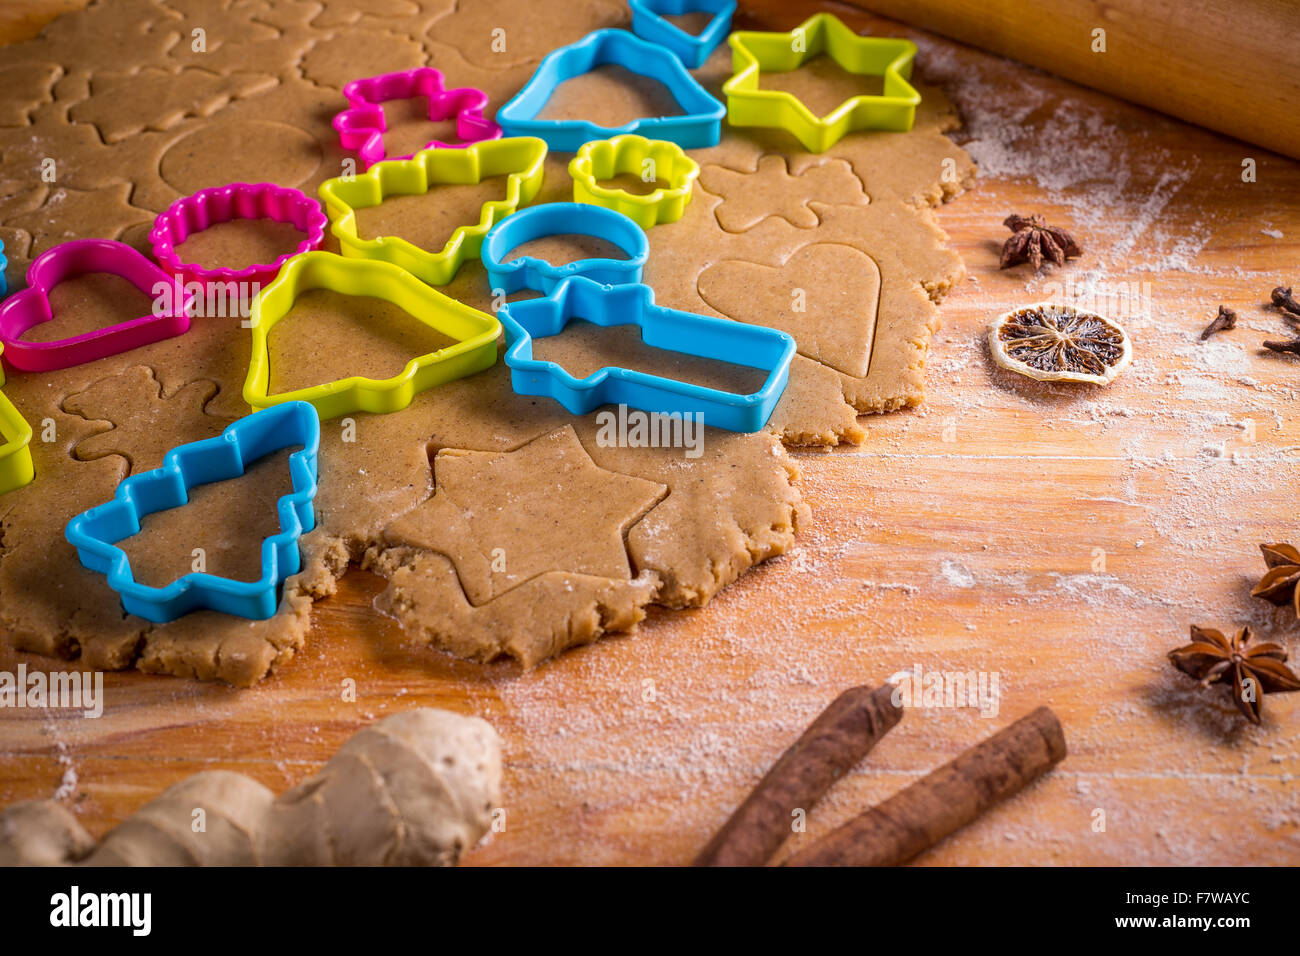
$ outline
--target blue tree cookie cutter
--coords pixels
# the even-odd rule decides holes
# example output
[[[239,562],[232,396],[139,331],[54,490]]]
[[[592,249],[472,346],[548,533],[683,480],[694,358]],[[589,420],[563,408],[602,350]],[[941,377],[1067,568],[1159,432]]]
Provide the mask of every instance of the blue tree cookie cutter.
[[[507,333],[506,365],[511,369],[511,383],[516,394],[552,397],[573,414],[583,415],[604,404],[619,404],[658,414],[702,414],[704,424],[736,432],[756,432],[766,424],[785,389],[796,346],[791,335],[767,327],[684,312],[655,305],[652,288],[642,284],[604,285],[581,276],[563,280],[549,296],[505,304],[497,315]],[[556,363],[533,358],[533,339],[558,335],[570,321],[580,319],[604,327],[632,324],[640,328],[643,342],[651,347],[762,370],[768,373],[761,388],[750,394],[733,393],[619,367],[607,367],[579,380]]]
[[[300,536],[315,527],[313,500],[316,495],[320,421],[314,407],[303,401],[277,405],[233,422],[217,437],[176,447],[167,453],[160,468],[128,477],[120,483],[112,500],[75,516],[64,531],[86,569],[106,574],[109,586],[119,594],[125,611],[156,623],[165,623],[201,607],[251,619],[269,619],[278,607],[278,589],[286,577],[301,570]],[[115,543],[139,533],[144,516],[187,504],[191,487],[243,476],[248,464],[275,451],[296,445],[304,446],[288,457],[293,491],[277,501],[281,532],[262,540],[261,577],[250,583],[199,572],[188,573],[160,589],[135,581],[127,556]]]
[[[527,207],[505,218],[493,228],[482,243],[480,255],[494,292],[508,294],[528,289],[548,294],[564,279],[580,275],[601,283],[614,285],[640,282],[649,253],[649,242],[644,230],[632,219],[609,208],[583,203],[565,202]],[[579,234],[604,240],[626,252],[628,259],[588,258],[557,266],[526,254],[508,262],[503,259],[512,251],[533,240],[560,234]]]
[[[594,31],[581,40],[548,53],[526,85],[497,112],[496,120],[508,136],[535,136],[543,139],[552,150],[574,152],[590,140],[610,138],[621,133],[638,133],[649,138],[668,140],[688,149],[716,146],[721,137],[721,122],[727,108],[698,83],[673,52],[623,30],[610,28]],[[564,82],[604,65],[615,65],[662,82],[686,115],[641,118],[618,127],[602,127],[585,120],[546,120],[537,117],[556,89]]]
[[[638,37],[665,47],[678,56],[687,67],[693,69],[701,67],[715,48],[727,37],[737,6],[736,0],[628,0],[631,16],[631,29]],[[690,34],[666,18],[695,12],[708,13],[712,15],[708,24],[697,34]]]

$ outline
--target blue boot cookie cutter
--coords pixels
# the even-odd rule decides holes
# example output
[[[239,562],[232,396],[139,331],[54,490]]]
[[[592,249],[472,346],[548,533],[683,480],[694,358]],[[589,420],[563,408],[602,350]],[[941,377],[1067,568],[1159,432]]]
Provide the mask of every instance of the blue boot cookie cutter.
[[[125,478],[119,485],[112,500],[75,516],[64,531],[86,569],[107,575],[109,586],[120,595],[125,612],[162,624],[202,607],[250,619],[267,619],[277,611],[279,585],[301,569],[300,536],[316,527],[313,502],[317,489],[317,465],[319,446],[319,419],[315,408],[304,401],[277,405],[235,421],[214,438],[179,446],[166,453],[162,467]],[[115,544],[140,532],[144,516],[187,504],[191,487],[240,477],[251,463],[275,451],[298,445],[304,447],[288,456],[293,491],[277,500],[280,532],[262,541],[260,579],[248,583],[202,572],[188,573],[160,589],[135,581],[127,555]]]
[[[552,397],[573,414],[584,415],[605,404],[619,404],[658,414],[702,414],[704,424],[736,432],[756,432],[766,424],[785,389],[796,346],[790,335],[767,327],[679,311],[655,305],[652,288],[641,284],[603,285],[582,276],[563,280],[549,296],[505,304],[497,315],[508,335],[505,363],[511,370],[512,387],[517,394]],[[533,358],[533,339],[559,335],[567,324],[576,318],[604,327],[632,324],[639,327],[645,346],[766,371],[763,387],[750,394],[728,392],[620,367],[605,367],[579,380],[556,363]]]
[[[640,282],[649,253],[649,242],[644,230],[630,218],[609,208],[582,203],[546,203],[519,210],[496,225],[482,243],[480,256],[495,294],[509,294],[527,289],[549,294],[564,279],[580,275],[596,282],[614,285]],[[627,259],[590,258],[557,265],[526,255],[507,262],[505,258],[510,252],[529,242],[550,236],[569,234],[585,235],[607,241],[627,254]]]
[[[675,54],[690,70],[701,67],[715,48],[727,37],[737,6],[736,0],[628,0],[631,16],[631,29],[638,37],[665,47]],[[697,34],[687,32],[666,18],[691,13],[707,13],[712,16],[707,25]]]
[[[716,146],[721,138],[721,122],[727,108],[694,79],[678,57],[667,48],[651,43],[623,30],[610,28],[592,32],[581,40],[548,53],[524,87],[497,112],[496,120],[508,136],[535,136],[543,139],[552,150],[574,152],[591,140],[606,139],[622,133],[638,133],[652,139],[668,140],[688,149]],[[541,119],[537,117],[560,84],[604,65],[615,65],[662,82],[685,115],[640,118],[618,127],[602,127],[586,120]]]

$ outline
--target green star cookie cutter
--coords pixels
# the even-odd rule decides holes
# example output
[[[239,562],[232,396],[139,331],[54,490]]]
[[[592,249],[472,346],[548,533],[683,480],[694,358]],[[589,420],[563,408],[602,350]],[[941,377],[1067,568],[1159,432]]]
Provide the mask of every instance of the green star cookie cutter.
[[[634,134],[624,134],[608,139],[588,142],[578,150],[568,168],[574,183],[573,197],[576,202],[603,206],[625,215],[646,230],[659,223],[674,222],[682,218],[701,168],[677,143],[650,139]],[[648,171],[652,179],[669,182],[669,188],[658,188],[647,194],[635,194],[623,189],[599,185],[601,181],[626,173],[646,177]]]
[[[728,38],[733,52],[733,75],[722,87],[728,106],[728,123],[733,126],[771,127],[787,130],[809,151],[821,154],[850,132],[871,129],[902,132],[911,130],[921,97],[909,82],[917,47],[904,39],[859,36],[833,14],[819,12],[788,33],[739,31]],[[824,117],[817,117],[798,97],[783,91],[760,89],[760,72],[790,72],[823,53],[848,72],[883,77],[882,95],[864,94],[850,98]]]
[[[32,428],[18,410],[0,390],[0,495],[21,488],[34,479],[34,464],[30,446],[33,435]],[[0,363],[0,389],[5,383],[4,368]],[[3,354],[3,343],[0,343],[0,354]]]
[[[429,285],[448,285],[465,260],[479,255],[482,240],[495,224],[535,198],[541,187],[547,148],[545,141],[532,136],[483,141],[458,148],[435,148],[418,151],[411,159],[382,161],[371,166],[365,173],[326,180],[318,190],[344,257],[371,259],[395,264]],[[427,251],[398,236],[360,237],[355,210],[379,205],[389,197],[423,195],[440,185],[470,185],[498,175],[507,175],[506,198],[484,202],[478,223],[457,227],[440,252]]]
[[[497,319],[447,296],[392,263],[348,258],[314,250],[294,257],[283,266],[277,278],[254,299],[249,320],[253,337],[250,364],[242,395],[254,411],[287,402],[304,401],[314,405],[322,422],[355,412],[390,413],[406,409],[417,393],[481,371],[495,364],[501,327]],[[270,373],[269,334],[276,323],[287,315],[302,293],[319,288],[344,295],[374,297],[389,302],[440,333],[456,340],[455,344],[411,360],[397,376],[383,381],[357,376],[283,393],[269,394]]]

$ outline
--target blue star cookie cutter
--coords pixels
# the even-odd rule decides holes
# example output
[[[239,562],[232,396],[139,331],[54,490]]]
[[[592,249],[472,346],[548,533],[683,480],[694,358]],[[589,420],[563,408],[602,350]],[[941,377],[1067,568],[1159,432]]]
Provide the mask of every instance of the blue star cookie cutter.
[[[610,138],[621,133],[637,133],[650,138],[672,141],[686,149],[710,147],[719,143],[725,106],[705,90],[689,73],[681,60],[669,50],[622,30],[610,28],[595,31],[574,44],[554,50],[544,58],[527,84],[497,112],[496,120],[508,136],[535,136],[544,140],[552,150],[574,152],[590,140]],[[602,127],[585,120],[550,120],[537,117],[559,85],[603,65],[615,65],[662,82],[683,110],[685,115],[640,118],[619,127]]]
[[[106,574],[109,586],[119,593],[125,611],[157,623],[165,623],[201,607],[251,619],[269,619],[278,607],[278,591],[285,578],[300,571],[299,537],[315,527],[313,500],[316,496],[320,422],[315,408],[306,402],[289,402],[260,411],[232,423],[219,436],[171,449],[160,468],[128,477],[120,483],[112,500],[75,516],[64,531],[86,569]],[[140,532],[144,516],[187,504],[191,487],[242,476],[248,464],[273,452],[301,444],[302,448],[288,456],[293,491],[277,501],[281,532],[262,540],[260,579],[248,583],[201,572],[189,573],[160,589],[135,581],[127,555],[115,544]]]
[[[604,285],[581,276],[564,279],[548,297],[506,303],[497,315],[508,335],[505,363],[511,370],[512,388],[519,394],[552,397],[573,414],[583,415],[604,404],[619,404],[658,414],[702,414],[704,424],[736,432],[756,432],[766,424],[785,389],[796,346],[791,335],[767,327],[684,312],[655,305],[652,288],[642,284]],[[606,367],[578,380],[556,363],[533,358],[533,339],[559,335],[567,324],[577,318],[600,326],[637,325],[646,346],[759,369],[767,373],[763,384],[755,393],[733,393],[619,367]]]
[[[715,48],[727,37],[737,6],[736,0],[628,0],[631,16],[631,30],[641,38],[665,47],[678,56],[687,67],[693,69],[701,67]],[[689,33],[666,18],[670,16],[678,16],[694,12],[711,13],[711,21],[697,34]]]
[[[580,275],[597,282],[614,285],[640,282],[649,253],[649,242],[644,230],[632,219],[612,209],[585,203],[565,202],[527,207],[505,218],[491,230],[481,246],[480,255],[494,293],[508,294],[528,289],[548,294],[564,279]],[[511,251],[533,240],[560,234],[577,234],[601,239],[617,247],[627,255],[626,259],[587,258],[558,266],[525,254],[508,262],[504,259]]]

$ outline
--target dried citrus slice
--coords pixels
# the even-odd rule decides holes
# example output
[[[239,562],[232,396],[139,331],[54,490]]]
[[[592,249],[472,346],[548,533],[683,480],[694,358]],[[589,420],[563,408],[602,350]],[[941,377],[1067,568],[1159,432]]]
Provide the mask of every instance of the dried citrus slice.
[[[1126,331],[1116,322],[1095,313],[1055,304],[1038,304],[1009,312],[997,318],[990,328],[989,343],[994,360],[1002,367],[1038,380],[1108,384],[1131,362],[1132,350]]]

